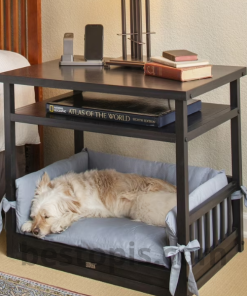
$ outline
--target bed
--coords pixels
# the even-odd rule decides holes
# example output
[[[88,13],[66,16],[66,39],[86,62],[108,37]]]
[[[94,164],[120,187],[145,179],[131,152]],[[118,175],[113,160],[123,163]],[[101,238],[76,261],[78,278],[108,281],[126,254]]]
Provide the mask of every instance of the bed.
[[[133,259],[140,262],[150,263],[163,266],[170,269],[170,259],[164,256],[163,246],[177,245],[177,241],[176,208],[174,208],[166,215],[166,227],[158,227],[135,221],[125,218],[84,218],[75,223],[64,232],[60,234],[52,234],[45,237],[44,241],[54,242],[80,248],[128,259]],[[102,170],[107,169],[115,169],[119,172],[126,173],[133,173],[141,175],[165,180],[171,184],[176,185],[176,165],[167,163],[148,161],[117,155],[98,152],[85,148],[83,151],[69,158],[52,164],[45,168],[16,180],[16,214],[17,218],[16,231],[22,234],[21,227],[30,218],[30,209],[38,180],[42,178],[43,173],[47,172],[52,179],[70,171],[79,173],[94,169]],[[227,185],[228,183],[226,175],[224,171],[219,171],[209,168],[189,166],[189,201],[191,211]],[[220,207],[218,206],[219,223],[218,224],[218,240],[220,240],[220,235],[225,235],[232,226],[228,224],[227,207],[229,207],[225,201],[225,222],[223,228],[223,234],[220,233],[221,229],[221,219]],[[211,228],[209,233],[213,233],[213,221],[211,215],[210,220]],[[204,239],[202,242],[202,252],[204,253],[206,248]],[[212,235],[210,241],[210,247],[213,246]],[[204,230],[205,222],[203,219],[202,224]],[[199,231],[195,229],[196,235]],[[132,252],[129,249],[131,246]]]
[[[51,234],[41,239],[36,239],[32,234],[21,232],[21,226],[30,219],[30,210],[37,183],[46,171],[52,179],[71,171],[79,173],[92,169],[114,169],[123,173],[133,173],[165,180],[174,185],[178,183],[175,164],[147,161],[118,155],[96,152],[85,148],[68,159],[61,160],[46,167],[16,180],[16,201],[5,200],[5,211],[11,207],[15,209],[14,222],[12,226],[16,236],[19,251],[14,254],[15,258],[81,275],[88,277],[94,277],[91,271],[96,269],[96,273],[100,274],[100,279],[111,283],[117,278],[123,278],[127,283],[127,287],[159,296],[174,295],[177,288],[176,280],[179,276],[182,255],[174,252],[179,249],[178,240],[178,227],[179,215],[176,207],[170,210],[165,219],[165,227],[154,226],[124,218],[82,218],[60,234]],[[230,250],[237,252],[238,245],[236,245],[237,234],[235,226],[231,196],[224,198],[225,190],[230,194],[232,185],[224,171],[219,171],[209,168],[189,166],[188,170],[189,190],[189,210],[196,222],[190,225],[191,241],[187,246],[180,246],[187,249],[186,259],[190,267],[188,289],[198,296],[196,281],[199,287],[205,279],[202,275],[206,272],[206,279],[208,279],[208,269],[212,266],[217,269],[229,259],[223,255]],[[46,258],[48,251],[50,259],[59,261],[56,266],[53,261],[44,264],[43,257]],[[198,208],[207,213],[198,219]],[[135,282],[142,284],[137,289]],[[105,280],[109,273],[111,279]],[[3,225],[0,220],[0,232]],[[184,292],[176,295],[185,296]],[[213,209],[208,209],[213,203]],[[173,252],[173,256],[168,254]],[[220,198],[221,202],[216,201]],[[218,263],[214,264],[216,259]]]
[[[0,0],[0,72],[6,71],[27,66],[31,64],[42,63],[41,32],[41,1],[23,0],[15,0],[11,1],[5,0]],[[17,164],[17,176],[20,177],[26,174],[41,168],[43,165],[43,145],[39,142],[42,142],[42,130],[40,127],[23,124],[18,124],[16,138]],[[4,127],[3,123],[4,117],[3,92],[3,85],[0,83],[0,174],[0,201],[5,191],[5,160]],[[23,86],[16,86],[15,90],[16,94],[16,108],[29,104],[42,100],[42,89]]]

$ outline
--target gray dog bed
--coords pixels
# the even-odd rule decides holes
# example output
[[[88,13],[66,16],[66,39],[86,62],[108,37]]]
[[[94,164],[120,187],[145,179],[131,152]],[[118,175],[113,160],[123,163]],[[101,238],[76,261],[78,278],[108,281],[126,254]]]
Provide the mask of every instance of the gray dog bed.
[[[146,225],[145,223],[135,222],[128,219],[110,218],[85,218],[75,223],[68,229],[64,232],[60,234],[54,234],[46,236],[44,240],[70,245],[130,259],[158,264],[169,268],[170,264],[169,258],[164,258],[163,247],[169,244],[176,244],[176,207],[166,217],[167,228]],[[29,219],[31,204],[37,182],[46,170],[51,179],[72,171],[77,173],[92,169],[101,169],[113,168],[120,172],[127,173],[133,173],[165,180],[172,184],[176,184],[176,165],[146,161],[121,156],[95,152],[86,149],[79,153],[68,159],[57,162],[41,170],[16,180],[16,192],[17,206],[16,210],[17,220],[17,232],[21,233],[21,226]],[[189,167],[189,177],[190,211],[225,186],[227,185],[227,179],[225,173],[208,168],[194,167]]]

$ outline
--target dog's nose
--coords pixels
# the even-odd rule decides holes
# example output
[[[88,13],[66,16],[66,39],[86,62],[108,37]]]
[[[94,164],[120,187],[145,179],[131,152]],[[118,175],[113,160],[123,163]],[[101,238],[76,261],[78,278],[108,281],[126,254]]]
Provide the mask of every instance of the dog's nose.
[[[41,230],[37,227],[35,228],[34,228],[32,232],[33,232],[34,235],[38,235],[40,231]]]

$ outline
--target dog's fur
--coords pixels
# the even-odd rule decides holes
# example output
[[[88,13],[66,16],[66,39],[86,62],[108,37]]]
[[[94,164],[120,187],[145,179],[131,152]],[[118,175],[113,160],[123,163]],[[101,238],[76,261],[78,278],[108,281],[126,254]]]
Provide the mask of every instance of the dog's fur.
[[[32,203],[31,214],[32,221],[26,222],[22,227],[22,232],[33,232],[37,237],[41,238],[51,233],[59,233],[65,230],[74,222],[83,217],[100,217],[104,218],[115,217],[125,217],[144,222],[151,225],[161,226],[165,226],[165,218],[167,214],[176,204],[176,189],[173,185],[161,180],[142,176],[134,174],[125,174],[117,172],[114,170],[91,170],[81,174],[69,173],[59,177],[51,181],[47,173],[44,174],[37,186],[36,193]]]

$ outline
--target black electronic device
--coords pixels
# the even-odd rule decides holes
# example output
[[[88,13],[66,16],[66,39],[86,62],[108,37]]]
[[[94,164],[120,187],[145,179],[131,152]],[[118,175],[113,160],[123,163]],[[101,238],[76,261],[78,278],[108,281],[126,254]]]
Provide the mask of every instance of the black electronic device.
[[[84,57],[86,61],[91,60],[103,60],[103,41],[104,37],[103,36],[103,27],[102,25],[94,24],[87,24],[85,28],[85,44]]]

